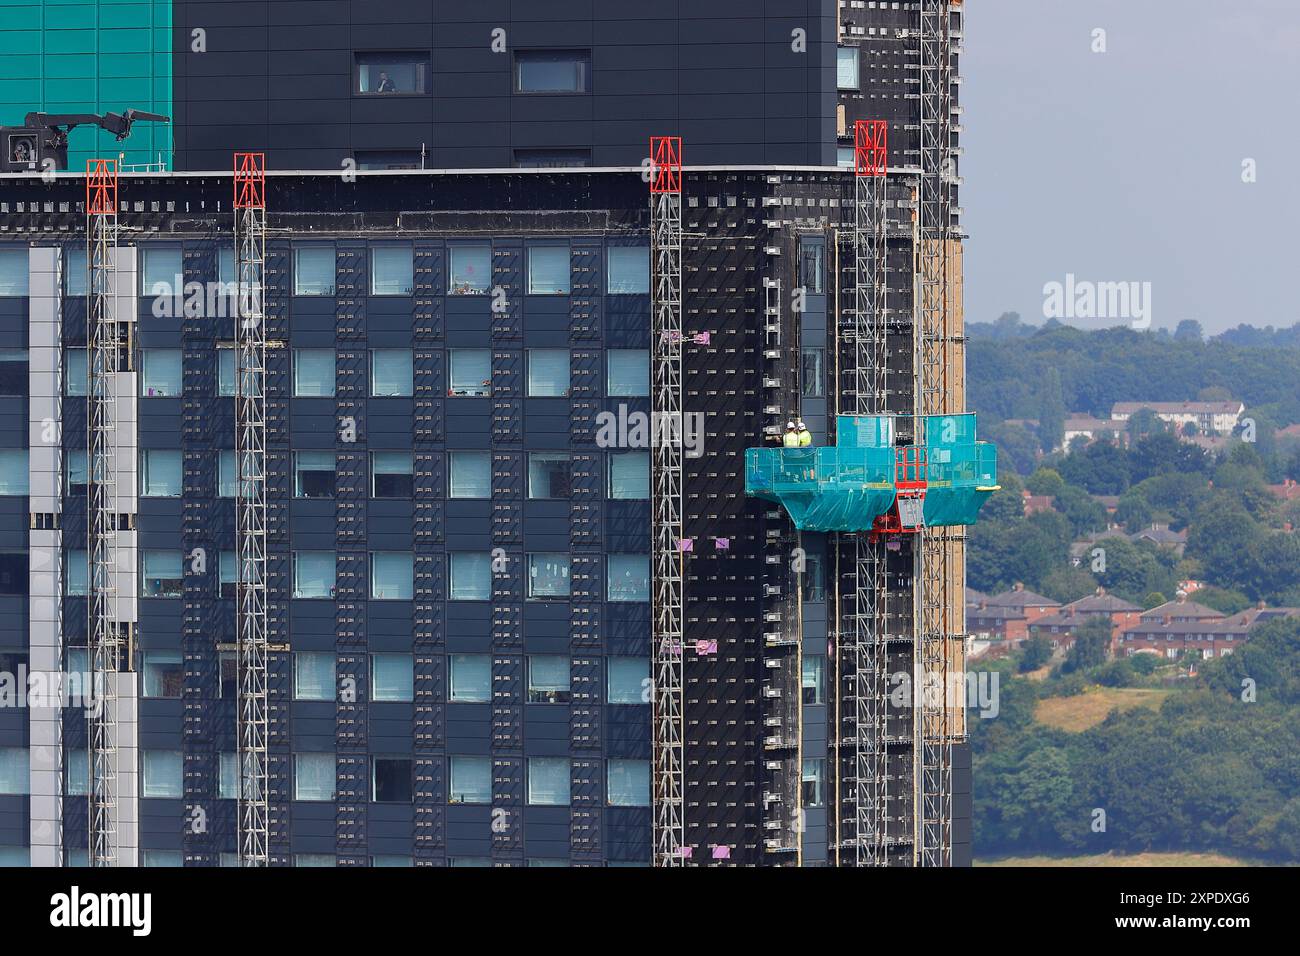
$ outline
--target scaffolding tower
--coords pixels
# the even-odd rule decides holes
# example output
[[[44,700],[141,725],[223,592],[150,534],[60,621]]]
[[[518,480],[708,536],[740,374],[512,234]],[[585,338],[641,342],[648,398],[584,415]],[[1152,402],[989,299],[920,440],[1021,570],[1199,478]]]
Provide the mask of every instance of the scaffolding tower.
[[[650,140],[650,197],[652,285],[651,364],[652,389],[651,470],[652,529],[652,641],[654,662],[653,713],[653,856],[655,866],[683,866],[686,861],[684,805],[684,689],[683,666],[684,606],[683,498],[682,241],[682,138],[658,135]]]
[[[920,80],[920,156],[917,265],[917,311],[914,329],[916,442],[924,443],[924,416],[943,414],[948,408],[947,331],[950,221],[952,80],[950,0],[922,0],[919,6]],[[914,863],[924,866],[951,865],[952,833],[952,747],[957,727],[948,693],[955,662],[950,623],[952,596],[949,589],[952,534],[946,529],[923,529],[914,554],[916,638],[913,665],[915,816]]]
[[[852,809],[852,822],[847,836],[841,839],[840,861],[859,866],[885,865],[888,797],[887,734],[888,679],[885,556],[883,542],[863,533],[853,535],[853,558],[845,589],[851,597],[841,628],[848,640],[839,681],[842,695],[840,740],[848,736],[852,749],[852,767],[844,800]],[[887,334],[885,309],[887,284],[886,217],[888,126],[886,120],[860,120],[855,123],[855,165],[853,242],[855,302],[846,330],[853,361],[850,415],[875,415],[887,412]]]
[[[89,785],[88,794],[88,861],[93,868],[118,866],[118,673],[122,669],[124,642],[130,639],[129,626],[122,624],[118,601],[119,553],[118,533],[123,523],[119,502],[117,447],[117,394],[121,384],[117,373],[131,370],[131,337],[117,309],[118,172],[116,160],[87,160],[86,204],[87,230],[89,372],[87,433],[89,594],[88,653],[97,706],[87,710]]]
[[[234,155],[234,194],[236,257],[236,336],[237,584],[237,661],[238,683],[237,729],[240,775],[238,802],[239,850],[241,866],[269,866],[269,725],[266,454],[267,436],[266,385],[266,332],[263,300],[264,286],[266,221],[264,153],[239,152]]]

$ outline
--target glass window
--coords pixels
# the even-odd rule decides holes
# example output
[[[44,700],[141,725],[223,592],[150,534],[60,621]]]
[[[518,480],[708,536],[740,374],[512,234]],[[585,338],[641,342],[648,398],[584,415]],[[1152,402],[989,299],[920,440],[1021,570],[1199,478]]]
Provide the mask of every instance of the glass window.
[[[294,480],[294,497],[305,498],[329,498],[334,496],[336,491],[336,454],[332,451],[299,451],[294,454],[295,473]]]
[[[461,868],[465,867],[478,868],[492,868],[493,864],[490,858],[482,857],[450,857],[448,860],[448,866],[454,868]]]
[[[413,352],[408,349],[380,349],[371,351],[371,397],[396,397],[413,395]]]
[[[143,550],[141,554],[141,597],[160,598],[179,598],[183,593],[183,559],[182,552],[169,550]]]
[[[802,763],[802,786],[803,806],[808,807],[819,807],[824,806],[824,781],[826,760],[821,758],[814,759],[804,759]]]
[[[236,393],[236,357],[234,348],[218,346],[217,351],[218,374],[217,379],[217,397],[234,397]]]
[[[294,395],[298,397],[331,397],[335,395],[336,372],[335,367],[335,354],[333,350],[317,349],[294,349]]]
[[[491,394],[491,361],[489,349],[451,349],[449,353],[449,375],[450,379],[448,392],[449,396],[487,396]]]
[[[580,148],[549,148],[547,149],[515,149],[514,154],[514,165],[518,168],[579,168],[591,166],[591,150]]]
[[[644,602],[649,600],[650,572],[648,554],[608,554],[607,559],[607,600],[613,602]]]
[[[224,285],[233,286],[236,281],[235,255],[233,246],[222,246],[217,249],[217,280]]]
[[[218,593],[221,598],[230,599],[236,597],[236,587],[238,578],[236,566],[236,554],[231,551],[220,551],[219,558]]]
[[[143,655],[143,693],[145,697],[179,699],[182,695],[184,680],[184,671],[181,654],[177,651],[145,651]]]
[[[141,866],[148,868],[178,868],[183,867],[183,860],[182,851],[176,850],[141,850]]]
[[[334,698],[336,682],[336,660],[334,654],[327,652],[311,652],[303,651],[294,653],[294,696],[296,700],[330,700]]]
[[[400,702],[413,700],[413,656],[409,654],[389,653],[371,654],[371,698],[375,701],[395,701]]]
[[[29,494],[28,450],[24,449],[0,449],[0,496],[24,496]]]
[[[372,761],[372,801],[378,803],[411,803],[413,798],[413,762],[410,758],[378,756],[373,756]]]
[[[534,757],[527,760],[527,802],[531,805],[568,805],[570,801],[570,761],[566,758]]]
[[[89,794],[89,768],[87,754],[87,750],[83,748],[79,749],[70,748],[65,750],[64,785],[64,794],[71,796],[83,796]]]
[[[377,499],[384,498],[410,498],[413,494],[413,456],[411,452],[393,451],[391,452],[371,452],[372,497]]]
[[[490,600],[492,586],[491,573],[491,558],[488,553],[468,552],[454,552],[449,555],[449,600]]]
[[[822,655],[804,654],[802,658],[802,669],[801,682],[803,703],[807,705],[815,705],[824,703],[824,678],[826,657]]]
[[[27,795],[30,789],[29,776],[29,757],[27,748],[0,747],[0,795]]]
[[[88,483],[88,458],[87,451],[83,449],[70,449],[65,452],[64,460],[67,494],[84,493],[85,487]]]
[[[533,452],[528,455],[528,497],[532,499],[561,499],[570,497],[572,465],[570,455],[562,452]]]
[[[571,689],[570,680],[571,662],[567,656],[555,655],[530,655],[528,659],[528,682],[527,699],[529,703],[568,703],[571,699]]]
[[[235,497],[238,480],[234,450],[225,449],[218,451],[218,486],[217,493],[219,498],[231,498]]]
[[[236,700],[239,685],[238,662],[237,653],[232,651],[221,651],[218,658],[218,693],[220,700]]]
[[[301,801],[333,801],[336,794],[336,762],[334,753],[300,753],[295,755],[294,798]]]
[[[412,52],[368,52],[356,54],[356,93],[367,95],[422,94],[429,92],[430,63],[427,54]]]
[[[28,555],[25,550],[2,550],[0,554],[0,594],[7,595],[27,595],[29,591],[29,566]]]
[[[142,774],[141,793],[142,797],[165,798],[179,798],[183,795],[182,778],[182,755],[180,751],[166,750],[142,750],[141,755],[141,770]]]
[[[631,806],[644,807],[650,805],[650,766],[648,760],[626,759],[608,759],[607,764],[607,803],[612,806]]]
[[[490,656],[485,654],[458,654],[450,656],[449,702],[486,702],[490,701],[491,677]]]
[[[490,453],[485,451],[451,451],[449,455],[449,498],[491,498],[491,462]]]
[[[182,458],[180,450],[168,450],[148,449],[141,452],[141,494],[147,497],[179,497],[182,492]]]
[[[649,704],[649,671],[650,663],[648,658],[622,657],[609,657],[607,661],[607,702],[611,704]]]
[[[837,146],[837,166],[843,168],[854,168],[856,164],[856,151],[854,146]]]
[[[234,752],[220,752],[219,757],[218,799],[231,800],[237,799],[239,782],[238,754]]]
[[[567,553],[529,553],[527,557],[528,572],[527,595],[528,599],[566,598],[570,596],[570,559]]]
[[[608,456],[609,466],[609,495],[610,499],[635,500],[649,500],[650,485],[649,452],[636,452],[612,453]]]
[[[8,349],[0,351],[0,396],[18,397],[27,395],[29,384],[28,368],[29,356],[27,350]]]
[[[141,396],[146,398],[155,397],[180,397],[182,392],[182,350],[166,349],[145,349],[140,351],[142,359],[141,382]]]
[[[570,291],[571,268],[570,263],[570,248],[566,246],[530,246],[527,251],[528,273],[528,295],[568,295]]]
[[[470,246],[449,246],[450,265],[449,270],[448,295],[480,295],[487,294],[491,286],[491,248],[487,245],[474,245]]]
[[[515,91],[529,93],[579,93],[589,91],[590,64],[591,60],[590,52],[585,50],[520,50],[515,53]]]
[[[302,296],[333,296],[335,292],[336,274],[335,251],[332,246],[307,246],[294,249],[294,294]]]
[[[293,598],[333,598],[336,580],[336,559],[334,551],[294,551],[293,556],[294,582]]]
[[[26,248],[0,248],[0,297],[23,297],[29,294],[28,280],[29,272],[29,254]]]
[[[418,169],[423,168],[423,159],[419,150],[354,150],[353,155],[359,171]]]
[[[65,562],[64,593],[68,596],[85,596],[89,594],[88,569],[88,550],[66,550],[64,554]]]
[[[299,868],[326,867],[334,867],[337,865],[335,856],[331,854],[317,854],[303,853],[305,854],[294,854],[294,867]]]
[[[377,245],[371,248],[371,279],[370,294],[376,296],[410,296],[413,291],[413,247],[408,244]]]
[[[177,296],[182,294],[184,284],[182,261],[182,250],[178,247],[164,247],[146,247],[142,252],[143,296]]]
[[[809,295],[821,295],[825,291],[823,286],[825,245],[821,240],[806,238],[799,241],[799,275],[800,285]]]
[[[824,348],[807,348],[802,350],[801,356],[802,362],[801,375],[802,383],[802,396],[807,397],[819,398],[824,397],[825,390],[824,385]]]
[[[825,589],[824,561],[820,554],[806,553],[804,569],[800,577],[802,599],[806,602],[824,602],[826,598]]]
[[[570,381],[570,352],[564,349],[528,349],[527,354],[527,393],[529,397],[563,397],[569,395]]]
[[[837,53],[837,88],[844,90],[855,90],[859,88],[859,47],[854,46],[850,47],[839,47]]]
[[[375,600],[411,600],[413,596],[413,554],[408,552],[371,552],[371,598]]]
[[[64,390],[66,395],[72,397],[82,397],[88,395],[89,387],[89,357],[88,350],[84,348],[68,348],[64,355]]]
[[[607,293],[612,294],[648,294],[650,290],[650,263],[648,246],[612,246],[607,249]]]
[[[70,297],[75,296],[86,296],[88,288],[88,274],[87,253],[85,245],[65,248],[64,285],[65,295]]]
[[[649,355],[648,350],[611,349],[606,352],[607,372],[607,395],[612,396],[648,396],[650,392]]]
[[[450,763],[448,802],[452,804],[487,804],[491,802],[492,794],[492,782],[491,759],[485,756],[473,756],[451,755]]]

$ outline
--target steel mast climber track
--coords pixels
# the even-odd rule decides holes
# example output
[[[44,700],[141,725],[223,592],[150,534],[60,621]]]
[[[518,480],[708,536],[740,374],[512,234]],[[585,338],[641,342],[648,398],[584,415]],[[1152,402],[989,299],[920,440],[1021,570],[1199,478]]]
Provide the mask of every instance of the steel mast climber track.
[[[236,354],[237,563],[238,694],[237,727],[240,768],[238,814],[240,863],[244,866],[269,866],[269,748],[266,436],[266,336],[264,302],[266,219],[264,153],[236,153],[234,175],[237,295]]]
[[[131,370],[130,338],[118,313],[117,292],[118,180],[116,160],[88,160],[86,203],[87,230],[89,369],[88,408],[88,516],[89,590],[88,653],[98,706],[87,711],[89,766],[88,815],[88,856],[91,867],[118,866],[118,675],[122,668],[124,629],[119,612],[118,591],[120,570],[118,533],[122,522],[119,497],[117,452],[118,434],[117,394],[121,386],[119,372]]]
[[[683,522],[682,365],[682,143],[680,137],[652,137],[650,185],[652,287],[653,291],[651,341],[652,405],[651,473],[653,577],[652,636],[654,663],[653,712],[653,858],[655,866],[683,866],[686,861],[684,802],[684,711],[683,648],[684,626]]]
[[[917,251],[917,313],[915,325],[916,389],[916,442],[924,442],[924,416],[947,412],[946,328],[949,306],[948,259],[951,213],[951,119],[952,101],[951,0],[920,0],[920,124],[919,243]],[[953,662],[950,628],[949,564],[952,557],[948,531],[925,528],[917,543],[914,568],[916,631],[912,685],[916,744],[914,756],[916,831],[913,860],[922,867],[951,865],[952,793],[952,743],[958,727],[947,696]]]
[[[852,745],[852,769],[846,802],[853,808],[853,823],[847,839],[842,841],[840,861],[859,866],[886,865],[887,763],[886,743],[888,692],[885,603],[885,556],[883,543],[863,534],[853,535],[853,564],[848,578],[851,606],[840,625],[850,640],[847,649],[848,673],[840,679],[844,713],[839,735]],[[886,414],[887,378],[887,333],[885,311],[887,277],[885,196],[887,191],[888,126],[885,120],[862,120],[855,122],[854,271],[854,307],[847,331],[853,359],[852,415]]]

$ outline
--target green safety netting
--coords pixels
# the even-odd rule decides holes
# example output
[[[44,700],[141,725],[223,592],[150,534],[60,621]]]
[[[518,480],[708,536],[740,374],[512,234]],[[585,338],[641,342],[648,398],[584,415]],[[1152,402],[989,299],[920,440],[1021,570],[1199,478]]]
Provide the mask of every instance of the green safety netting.
[[[837,421],[837,446],[814,448],[755,448],[746,450],[746,494],[782,504],[799,530],[857,532],[870,530],[877,518],[890,510],[896,496],[896,454],[903,449],[894,445],[895,421],[892,416],[841,416]],[[965,525],[975,523],[981,506],[998,485],[996,447],[976,441],[974,414],[925,417],[923,427],[927,462],[924,519],[927,526]]]

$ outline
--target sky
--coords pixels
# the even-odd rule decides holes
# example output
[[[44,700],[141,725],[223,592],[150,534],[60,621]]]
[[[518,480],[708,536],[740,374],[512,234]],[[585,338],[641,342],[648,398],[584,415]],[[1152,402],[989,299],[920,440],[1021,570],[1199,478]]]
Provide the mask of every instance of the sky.
[[[1039,325],[1049,304],[1048,282],[1147,283],[1150,326],[1173,328],[1183,319],[1196,319],[1209,334],[1241,324],[1288,326],[1300,321],[1300,111],[1300,0],[967,0],[961,94],[963,223],[970,236],[965,253],[966,322],[987,322],[1010,310]],[[1070,315],[1062,321],[1087,328],[1144,322],[1137,308],[1117,318]],[[1253,159],[1256,181],[1243,183],[1243,163]],[[1104,30],[1105,52],[1093,52],[1095,30]]]

